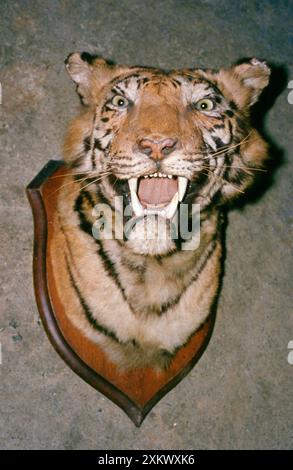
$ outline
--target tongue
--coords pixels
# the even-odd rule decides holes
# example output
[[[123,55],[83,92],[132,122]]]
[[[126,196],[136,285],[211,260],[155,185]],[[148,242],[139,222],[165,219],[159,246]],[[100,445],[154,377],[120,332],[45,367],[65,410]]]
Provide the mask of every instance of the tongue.
[[[172,198],[177,191],[177,179],[161,178],[142,178],[139,182],[138,192],[138,196],[140,201],[142,205],[164,205],[170,202]]]

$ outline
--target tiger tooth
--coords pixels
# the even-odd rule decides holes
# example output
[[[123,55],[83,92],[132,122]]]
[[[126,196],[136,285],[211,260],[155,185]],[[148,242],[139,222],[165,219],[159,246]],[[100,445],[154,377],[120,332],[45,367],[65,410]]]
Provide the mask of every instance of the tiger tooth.
[[[144,215],[144,210],[141,204],[135,191],[131,190],[131,200],[133,212],[134,212],[135,216],[139,217]]]
[[[128,181],[129,186],[131,193],[132,191],[136,193],[137,189],[138,182],[138,178],[130,178]]]
[[[138,178],[130,178],[128,181],[129,186],[130,190],[131,200],[133,211],[137,217],[143,215],[143,209],[136,193],[138,185]]]
[[[172,179],[172,175],[168,175],[166,176],[170,179]]]
[[[178,192],[176,192],[173,197],[171,201],[168,205],[168,206],[164,208],[165,212],[165,217],[169,219],[172,219],[176,211],[178,204]]]
[[[186,191],[188,181],[187,178],[178,176],[178,197],[180,203],[183,199]]]

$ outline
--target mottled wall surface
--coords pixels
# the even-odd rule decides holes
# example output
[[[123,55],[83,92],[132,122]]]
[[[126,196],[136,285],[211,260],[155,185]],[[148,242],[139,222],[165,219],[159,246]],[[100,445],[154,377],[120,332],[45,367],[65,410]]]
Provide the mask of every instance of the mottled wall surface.
[[[291,128],[293,104],[289,104],[286,83],[293,79],[292,60],[292,1],[175,0],[155,1],[116,0],[84,1],[2,1],[0,7],[0,81],[2,85],[2,102],[0,106],[1,180],[0,220],[1,230],[0,246],[1,254],[0,288],[1,292],[0,340],[2,347],[0,394],[0,448],[7,449],[191,449],[292,448],[292,385],[293,365],[288,364],[288,342],[293,339],[290,288],[292,277],[292,210],[290,206],[292,198],[292,135]],[[39,322],[32,286],[31,267],[33,229],[31,212],[24,194],[24,187],[49,158],[59,156],[66,125],[80,107],[73,86],[64,69],[63,60],[73,50],[95,51],[120,63],[154,65],[168,68],[186,66],[225,67],[240,58],[256,56],[285,67],[272,90],[273,107],[266,114],[265,131],[276,144],[273,157],[280,162],[275,171],[273,181],[258,201],[230,213],[227,240],[227,256],[225,274],[215,330],[208,349],[192,372],[154,408],[140,429],[136,428],[122,411],[80,379],[68,368],[51,347]]]

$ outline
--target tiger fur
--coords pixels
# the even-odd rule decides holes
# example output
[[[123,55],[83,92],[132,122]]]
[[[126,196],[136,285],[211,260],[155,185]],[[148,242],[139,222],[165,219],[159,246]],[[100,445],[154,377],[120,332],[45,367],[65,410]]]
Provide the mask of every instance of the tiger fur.
[[[73,53],[66,59],[66,67],[87,110],[71,123],[64,145],[64,157],[70,170],[59,193],[55,217],[56,230],[53,241],[53,269],[58,291],[70,320],[89,338],[100,346],[112,362],[122,369],[150,366],[161,369],[168,366],[177,350],[184,345],[208,318],[218,292],[222,266],[222,238],[225,206],[246,191],[256,179],[257,170],[263,169],[267,159],[267,146],[263,139],[251,125],[249,109],[257,100],[263,88],[268,84],[270,71],[266,63],[256,59],[219,71],[192,69],[166,71],[154,68],[117,66],[85,53]],[[182,239],[160,238],[156,223],[161,217],[167,227],[170,221],[157,214],[136,217],[136,213],[124,216],[123,221],[136,220],[135,230],[130,230],[128,238],[98,238],[92,234],[96,219],[95,207],[100,203],[110,206],[109,218],[115,221],[115,196],[122,196],[122,205],[117,210],[123,213],[123,203],[128,204],[133,210],[133,202],[128,183],[132,179],[142,185],[142,177],[156,172],[178,183],[178,177],[187,178],[187,187],[182,201],[178,205],[200,204],[200,243],[196,248],[184,249]],[[144,222],[149,217],[152,240],[146,239]],[[159,181],[150,183],[158,192],[158,184],[169,186],[171,181],[164,183],[162,177],[157,177]]]

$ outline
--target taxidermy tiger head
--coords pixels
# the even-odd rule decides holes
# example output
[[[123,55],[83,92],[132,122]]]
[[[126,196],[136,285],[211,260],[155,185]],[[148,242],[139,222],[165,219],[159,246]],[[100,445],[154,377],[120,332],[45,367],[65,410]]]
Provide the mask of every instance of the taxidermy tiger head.
[[[108,203],[114,209],[116,197],[122,198],[122,209],[130,206],[130,212],[124,214],[124,223],[130,220],[135,221],[124,242],[132,251],[140,254],[161,255],[172,251],[182,243],[180,237],[160,236],[157,223],[159,219],[168,227],[184,203],[187,207],[188,218],[191,218],[193,204],[198,204],[202,213],[231,201],[245,193],[255,180],[258,171],[263,170],[267,156],[267,145],[250,123],[250,108],[256,101],[269,80],[270,71],[266,63],[255,59],[230,68],[217,71],[198,69],[185,69],[166,71],[155,68],[117,66],[85,53],[72,53],[66,60],[66,67],[77,88],[81,100],[87,111],[72,123],[64,147],[65,159],[79,175],[83,175],[85,184],[95,185],[103,202]],[[148,231],[153,235],[145,238],[145,219],[149,221]]]

